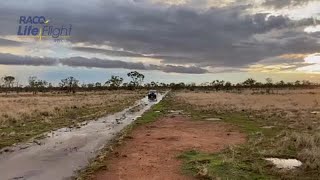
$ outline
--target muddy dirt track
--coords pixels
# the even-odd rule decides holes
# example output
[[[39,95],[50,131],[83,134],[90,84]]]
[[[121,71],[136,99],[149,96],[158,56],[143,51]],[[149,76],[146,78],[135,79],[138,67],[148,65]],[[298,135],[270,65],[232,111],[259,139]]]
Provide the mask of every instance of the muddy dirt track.
[[[181,161],[176,158],[180,153],[189,150],[198,150],[204,152],[216,152],[226,147],[227,145],[243,143],[245,140],[245,136],[225,124],[221,122],[197,121],[193,121],[181,116],[168,116],[153,123],[136,128],[132,133],[131,138],[118,148],[107,163],[108,169],[97,174],[93,179],[100,180],[164,180],[175,180],[194,179],[181,173]]]
[[[157,103],[164,97],[160,94],[158,102],[150,102],[145,98],[137,102],[136,105],[121,112],[101,118],[95,121],[86,122],[76,128],[63,128],[45,135],[48,136],[41,140],[37,140],[33,142],[22,144],[8,148],[0,152],[0,180],[55,180],[70,179],[71,176],[75,175],[75,171],[80,169],[86,166],[91,158],[95,157],[101,148],[105,146],[107,142],[116,136],[116,133],[120,132],[123,128],[134,121],[153,105]]]

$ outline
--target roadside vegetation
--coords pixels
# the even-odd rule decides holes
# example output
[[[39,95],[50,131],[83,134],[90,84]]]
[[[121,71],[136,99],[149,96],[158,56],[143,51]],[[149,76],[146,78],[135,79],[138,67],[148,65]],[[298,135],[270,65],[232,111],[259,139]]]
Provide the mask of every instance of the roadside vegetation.
[[[209,117],[215,117],[240,128],[243,132],[247,134],[248,141],[244,145],[228,147],[223,152],[212,154],[204,153],[200,151],[191,151],[185,152],[178,157],[184,161],[183,170],[186,172],[199,178],[210,179],[317,179],[319,176],[320,168],[319,164],[320,160],[320,138],[318,131],[320,127],[318,102],[320,101],[320,90],[316,89],[311,90],[291,91],[286,90],[271,94],[258,94],[248,90],[241,93],[237,93],[193,91],[182,91],[175,93],[175,105],[179,108],[190,113],[194,120],[204,120]],[[301,160],[302,166],[291,170],[279,169],[269,162],[263,159],[270,158],[291,158]]]

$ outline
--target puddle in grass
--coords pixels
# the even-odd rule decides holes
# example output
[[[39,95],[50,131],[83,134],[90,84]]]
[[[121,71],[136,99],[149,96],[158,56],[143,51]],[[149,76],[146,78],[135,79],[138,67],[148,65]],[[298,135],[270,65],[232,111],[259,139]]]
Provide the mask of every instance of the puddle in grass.
[[[272,162],[277,168],[282,169],[293,169],[301,166],[302,164],[302,162],[296,159],[287,159],[271,158],[265,158],[265,160]]]

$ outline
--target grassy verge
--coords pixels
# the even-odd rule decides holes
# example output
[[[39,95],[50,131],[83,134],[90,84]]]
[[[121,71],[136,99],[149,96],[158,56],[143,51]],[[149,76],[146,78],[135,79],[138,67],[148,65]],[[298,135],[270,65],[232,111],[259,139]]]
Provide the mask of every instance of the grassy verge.
[[[162,100],[162,101],[155,105],[149,110],[143,114],[144,115],[136,120],[136,121],[129,125],[125,128],[118,134],[116,136],[112,141],[105,146],[105,147],[96,158],[92,160],[86,168],[78,172],[78,176],[73,179],[80,180],[85,180],[92,179],[92,177],[96,172],[107,169],[108,163],[107,161],[114,151],[114,149],[118,147],[122,144],[123,144],[126,139],[130,138],[130,134],[136,127],[154,122],[155,121],[167,113],[168,109],[168,108],[172,102],[170,100],[169,94],[167,97]]]
[[[224,121],[240,128],[240,130],[248,135],[248,141],[246,144],[237,146],[230,146],[222,152],[211,154],[194,151],[185,152],[179,156],[184,162],[183,169],[184,171],[201,179],[272,179],[276,179],[273,173],[269,173],[269,171],[271,166],[267,162],[263,160],[263,155],[261,152],[264,147],[271,147],[271,142],[267,141],[276,135],[276,129],[263,129],[255,123],[247,119],[246,115],[236,114],[223,114],[218,116],[224,120]]]
[[[86,106],[77,106],[76,104],[70,107],[60,108],[56,108],[52,114],[46,112],[42,112],[38,111],[34,112],[30,115],[23,117],[22,121],[15,120],[9,122],[11,123],[5,126],[0,126],[0,149],[14,144],[26,141],[32,138],[41,138],[45,132],[58,129],[64,127],[77,127],[79,122],[96,119],[110,113],[112,113],[120,111],[126,107],[133,105],[136,100],[142,97],[141,95],[137,95],[135,98],[129,97],[124,99],[120,101],[110,103],[108,102],[101,104]]]
[[[200,179],[278,179],[318,179],[320,172],[320,134],[314,131],[309,131],[296,128],[287,129],[287,124],[283,124],[280,117],[270,117],[268,122],[263,118],[257,116],[252,112],[216,112],[213,110],[202,110],[193,105],[175,102],[175,105],[179,108],[190,113],[193,120],[201,120],[210,117],[217,117],[222,119],[223,121],[239,128],[243,133],[247,134],[247,143],[236,146],[231,146],[219,153],[210,154],[194,151],[183,152],[178,158],[183,159],[183,171]],[[276,168],[264,159],[269,157],[284,158],[295,158],[303,162],[304,165],[294,170],[281,170]]]

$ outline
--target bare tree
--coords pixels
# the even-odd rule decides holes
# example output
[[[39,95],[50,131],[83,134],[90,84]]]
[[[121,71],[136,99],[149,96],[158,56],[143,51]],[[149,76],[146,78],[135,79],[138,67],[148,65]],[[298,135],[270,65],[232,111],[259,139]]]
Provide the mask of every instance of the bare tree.
[[[273,80],[270,78],[266,78],[266,85],[265,83],[266,87],[266,93],[269,94],[270,94],[271,90],[271,89],[273,86]]]
[[[44,80],[40,80],[35,76],[30,76],[28,81],[29,85],[29,86],[33,92],[33,94],[38,94],[36,93],[40,90],[44,91],[43,90],[47,87],[48,83],[48,82]]]
[[[116,88],[120,87],[123,82],[123,78],[118,76],[111,76],[111,78],[107,81],[106,81],[105,85],[110,86],[108,87]]]
[[[68,92],[76,93],[74,92],[76,92],[76,88],[79,87],[79,81],[75,78],[71,76],[65,79],[62,79],[60,83],[59,82],[60,87],[64,89],[65,88],[66,88]]]

